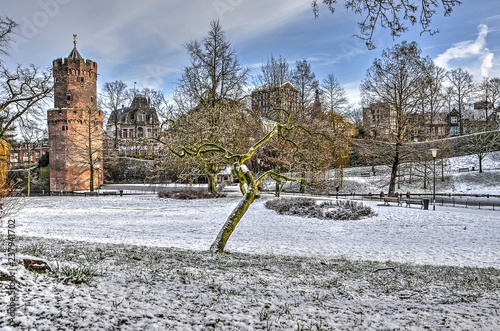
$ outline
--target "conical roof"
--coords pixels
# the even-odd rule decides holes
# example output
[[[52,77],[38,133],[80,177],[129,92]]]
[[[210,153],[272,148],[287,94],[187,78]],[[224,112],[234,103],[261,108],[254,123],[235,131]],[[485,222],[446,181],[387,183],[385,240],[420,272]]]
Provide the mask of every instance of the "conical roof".
[[[83,58],[78,51],[76,47],[76,43],[77,43],[76,39],[77,35],[75,34],[73,35],[74,39],[74,47],[73,49],[68,56],[68,58],[73,58],[71,59],[76,60],[78,58]]]

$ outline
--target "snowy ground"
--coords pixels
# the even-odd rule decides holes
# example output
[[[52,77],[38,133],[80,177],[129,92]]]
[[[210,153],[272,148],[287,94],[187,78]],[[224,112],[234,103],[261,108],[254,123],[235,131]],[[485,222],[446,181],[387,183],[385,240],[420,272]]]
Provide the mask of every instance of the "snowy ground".
[[[212,256],[206,252],[230,211],[238,203],[235,197],[214,200],[182,201],[158,199],[154,196],[106,196],[102,197],[32,197],[16,220],[21,253],[42,257],[52,264],[55,271],[52,275],[37,275],[19,268],[18,279],[19,306],[16,320],[22,328],[34,327],[38,330],[68,329],[145,330],[249,330],[257,329],[322,330],[409,329],[499,330],[500,322],[500,212],[438,206],[436,211],[371,204],[379,216],[359,221],[332,221],[282,216],[264,208],[265,198],[254,203],[231,237],[226,248],[232,254]],[[92,276],[90,281],[78,285],[72,284],[80,273]],[[0,327],[6,323],[4,307],[0,311]],[[3,293],[0,305],[6,306],[9,297]],[[0,282],[0,292],[6,292],[7,283]]]
[[[377,206],[376,201],[371,204],[379,216],[358,221],[336,222],[324,220],[282,216],[264,207],[265,198],[255,202],[237,227],[226,247],[227,251],[244,253],[312,256],[345,257],[350,259],[404,262],[408,263],[489,267],[500,268],[499,252],[500,248],[500,211],[493,211],[437,206],[437,211],[391,206]],[[155,196],[105,196],[101,197],[33,197],[17,218],[19,235],[106,243],[129,244],[203,251],[207,250],[238,199],[234,197],[212,200],[182,200],[160,199]]]

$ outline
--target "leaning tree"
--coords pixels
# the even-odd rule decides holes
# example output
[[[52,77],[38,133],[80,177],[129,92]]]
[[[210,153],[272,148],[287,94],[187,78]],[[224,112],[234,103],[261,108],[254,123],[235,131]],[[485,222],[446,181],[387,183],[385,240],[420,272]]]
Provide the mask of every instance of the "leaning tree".
[[[302,152],[300,146],[308,146],[303,144],[306,138],[310,138],[318,144],[318,137],[322,138],[324,144],[331,143],[333,140],[331,136],[321,132],[314,132],[309,130],[303,126],[296,124],[292,124],[290,114],[282,109],[276,110],[282,113],[281,118],[287,119],[282,122],[276,122],[270,131],[252,145],[246,152],[240,153],[235,153],[222,144],[208,142],[195,146],[173,147],[167,136],[169,131],[164,131],[162,136],[154,139],[164,145],[174,154],[180,158],[197,158],[201,160],[208,155],[217,155],[225,163],[231,166],[232,174],[239,180],[239,189],[243,196],[241,200],[228,217],[225,223],[211,246],[210,251],[219,253],[223,252],[227,241],[237,225],[253,202],[260,197],[259,190],[259,186],[266,178],[270,178],[276,181],[289,181],[293,182],[302,181],[305,179],[285,175],[274,170],[269,170],[263,173],[257,174],[248,167],[249,161],[254,155],[274,138],[277,138],[293,147],[295,154],[299,159]],[[317,157],[317,159],[322,159],[322,157]]]

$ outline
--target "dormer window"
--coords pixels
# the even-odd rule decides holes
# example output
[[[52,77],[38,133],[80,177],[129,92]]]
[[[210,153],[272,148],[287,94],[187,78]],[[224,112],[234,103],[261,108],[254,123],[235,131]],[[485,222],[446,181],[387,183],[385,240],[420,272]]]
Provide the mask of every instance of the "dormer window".
[[[451,123],[455,124],[459,121],[457,121],[457,117],[456,116],[452,116],[451,119]]]

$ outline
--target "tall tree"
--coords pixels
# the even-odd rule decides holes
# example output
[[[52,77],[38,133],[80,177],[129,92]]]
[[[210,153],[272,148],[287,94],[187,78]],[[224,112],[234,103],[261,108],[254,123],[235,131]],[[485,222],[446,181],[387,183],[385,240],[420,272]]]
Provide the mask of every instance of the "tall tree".
[[[183,128],[197,131],[191,131],[191,138],[196,138],[198,143],[209,141],[220,144],[221,139],[228,139],[235,136],[230,133],[236,130],[235,126],[240,114],[241,103],[244,95],[249,68],[243,66],[237,58],[236,51],[226,38],[225,34],[218,20],[210,22],[210,29],[207,36],[200,41],[195,40],[185,45],[190,64],[185,67],[175,93],[178,112],[185,123],[193,123]],[[208,187],[209,191],[214,191],[216,187],[217,175],[224,166],[210,153],[203,153],[204,158],[200,158],[200,166],[207,177],[209,183]],[[185,135],[178,135],[178,139],[189,138]],[[225,135],[223,131],[229,131]],[[235,139],[234,144],[239,143]],[[177,128],[182,126],[173,126]]]
[[[322,92],[323,104],[326,109],[330,112],[342,113],[344,107],[347,105],[348,101],[347,95],[345,90],[333,73],[329,73],[327,77],[322,80],[320,87]]]
[[[311,65],[304,59],[302,60],[296,61],[296,65],[292,72],[292,84],[297,88],[298,92],[298,111],[297,118],[305,118],[310,116],[312,106],[314,102],[315,98],[315,93],[318,88],[319,84],[314,73],[311,68]]]
[[[31,185],[32,177],[32,164],[33,160],[32,155],[33,148],[42,140],[45,134],[36,121],[32,119],[25,119],[19,127],[21,135],[22,142],[27,150],[28,159],[27,178],[27,195],[30,196]]]
[[[457,110],[459,114],[460,132],[461,136],[464,132],[464,117],[467,105],[471,100],[474,94],[477,89],[476,85],[471,74],[461,68],[458,68],[448,72],[448,79],[451,84],[454,101],[457,106]]]
[[[438,134],[438,127],[436,126],[439,114],[441,113],[446,101],[444,94],[444,83],[446,79],[446,70],[436,65],[435,64],[430,57],[426,57],[423,61],[423,83],[421,86],[422,92],[421,105],[423,118],[427,122],[426,126],[430,129],[429,133],[431,138],[436,138]]]
[[[268,59],[266,63],[263,64],[261,68],[261,72],[257,75],[256,80],[256,86],[266,86],[279,87],[284,83],[291,80],[292,76],[292,72],[287,61],[280,55],[279,57],[275,57],[272,54]]]
[[[450,15],[454,7],[462,3],[458,0],[356,0],[347,0],[343,2],[346,9],[364,16],[363,20],[358,23],[360,32],[356,36],[364,41],[369,49],[375,48],[372,39],[377,25],[385,29],[389,29],[390,34],[393,38],[401,36],[401,34],[408,31],[407,22],[412,25],[419,24],[422,30],[422,33],[427,32],[432,35],[440,30],[435,29],[431,29],[431,20],[437,9],[442,7],[445,16]],[[321,2],[327,6],[333,15],[338,0],[322,0]],[[313,0],[312,3],[314,13],[317,18],[319,14],[319,9],[318,0]]]
[[[421,96],[420,87],[423,81],[423,60],[420,49],[415,42],[409,43],[403,42],[383,51],[380,58],[375,59],[372,65],[368,70],[366,76],[361,85],[361,93],[364,104],[368,106],[377,103],[389,108],[393,118],[390,119],[391,127],[387,138],[387,142],[392,150],[390,154],[391,174],[389,185],[389,194],[394,194],[396,186],[396,181],[400,165],[409,154],[409,150],[404,148],[404,144],[410,140],[416,121]]]
[[[86,179],[86,174],[89,174],[89,190],[92,191],[102,183],[100,175],[102,171],[103,124],[102,119],[102,111],[94,108],[82,110],[82,117],[80,121],[68,121],[68,131],[71,136],[69,142],[73,157],[68,161],[73,164],[76,177],[81,176]]]
[[[106,82],[103,86],[100,100],[101,108],[107,110],[109,115],[108,121],[110,121],[113,123],[114,131],[113,135],[114,145],[115,149],[118,149],[120,135],[119,132],[119,126],[121,118],[118,113],[118,109],[123,108],[125,102],[128,100],[127,91],[127,85],[120,80],[117,80],[112,82]]]

